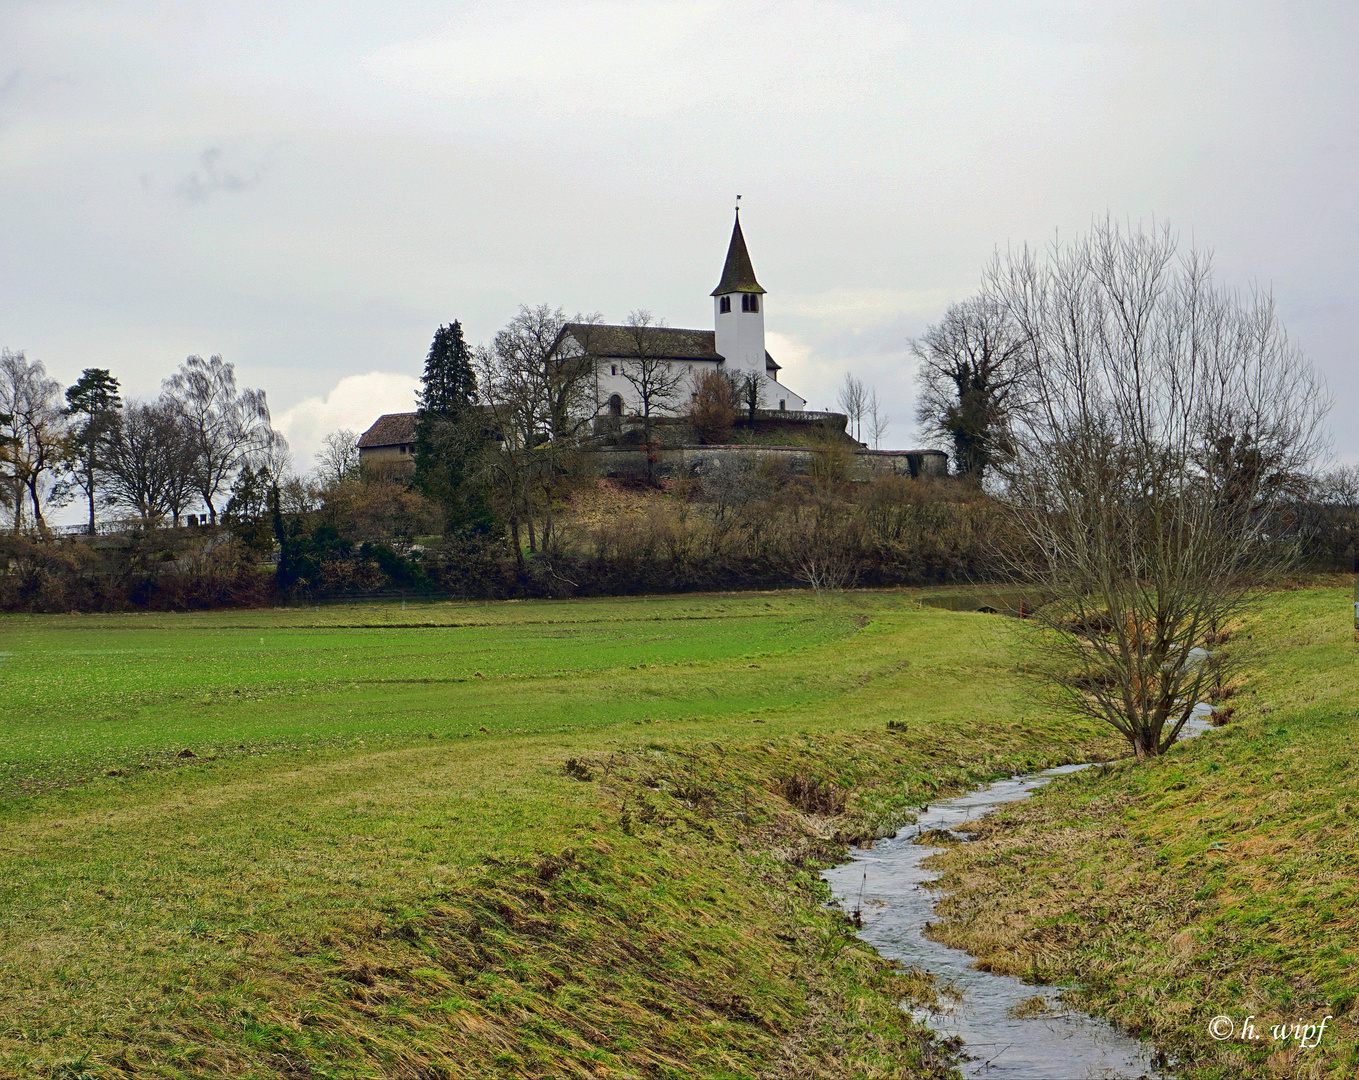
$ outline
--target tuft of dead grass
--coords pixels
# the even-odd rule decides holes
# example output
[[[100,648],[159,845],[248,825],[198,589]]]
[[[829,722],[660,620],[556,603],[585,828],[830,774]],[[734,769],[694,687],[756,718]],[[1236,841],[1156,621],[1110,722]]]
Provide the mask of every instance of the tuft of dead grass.
[[[837,816],[844,813],[847,803],[847,793],[832,784],[804,774],[796,774],[779,779],[774,785],[775,790],[791,805],[806,813],[830,817]]]

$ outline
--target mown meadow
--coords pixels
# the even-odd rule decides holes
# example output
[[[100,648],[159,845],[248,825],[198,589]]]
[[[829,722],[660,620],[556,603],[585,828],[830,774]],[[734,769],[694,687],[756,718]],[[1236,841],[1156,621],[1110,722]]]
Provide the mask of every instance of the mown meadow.
[[[921,800],[993,775],[1116,752],[1100,732],[1055,718],[1027,683],[1009,619],[921,606],[911,591],[818,598],[807,593],[92,616],[5,616],[0,627],[0,1075],[18,1077],[946,1076],[950,1058],[897,1005],[934,994],[928,977],[891,967],[858,943],[845,917],[827,909],[816,869],[851,842],[891,832]]]
[[[975,953],[984,967],[1041,982],[1075,984],[1067,999],[1152,1038],[1171,1051],[1185,1080],[1232,1080],[1241,1076],[1343,1078],[1359,1075],[1359,948],[1359,832],[1359,649],[1350,620],[1351,584],[1273,592],[1224,646],[1248,651],[1252,663],[1224,704],[1234,711],[1228,723],[1141,765],[1124,760],[1048,786],[1028,801],[977,823],[968,843],[937,857],[949,892],[934,930],[940,940]],[[1315,1026],[1304,1047],[1296,1036]]]

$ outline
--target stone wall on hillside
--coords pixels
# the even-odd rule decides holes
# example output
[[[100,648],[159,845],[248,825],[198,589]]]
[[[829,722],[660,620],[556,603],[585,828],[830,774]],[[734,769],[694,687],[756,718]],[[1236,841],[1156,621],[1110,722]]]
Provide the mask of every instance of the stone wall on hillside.
[[[730,445],[665,447],[656,451],[655,474],[658,479],[679,479],[719,475],[730,470],[770,467],[795,475],[810,475],[819,451],[804,446]],[[892,451],[860,449],[844,455],[847,478],[853,481],[864,482],[879,474],[891,474],[916,478],[947,476],[947,455],[937,450]],[[641,479],[647,476],[647,454],[645,449],[632,447],[603,447],[582,453],[581,459],[586,470],[601,477]]]
[[[848,418],[840,413],[805,411],[756,410],[753,429],[744,411],[740,411],[732,428],[732,435],[743,440],[743,444],[781,446],[830,442],[857,448],[863,445],[847,434]],[[629,447],[641,445],[645,440],[645,422],[641,416],[600,415],[593,419],[592,434],[601,445]],[[679,448],[692,445],[700,441],[686,416],[653,416],[651,421],[652,437],[664,448]]]

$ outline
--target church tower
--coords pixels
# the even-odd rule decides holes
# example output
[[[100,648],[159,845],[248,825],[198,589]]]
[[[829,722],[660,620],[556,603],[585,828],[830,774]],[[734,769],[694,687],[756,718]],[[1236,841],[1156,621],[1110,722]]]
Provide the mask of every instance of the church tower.
[[[712,294],[715,307],[715,350],[726,359],[722,370],[738,380],[751,372],[766,378],[766,354],[764,328],[764,290],[757,281],[741,230],[738,207],[721,280]]]

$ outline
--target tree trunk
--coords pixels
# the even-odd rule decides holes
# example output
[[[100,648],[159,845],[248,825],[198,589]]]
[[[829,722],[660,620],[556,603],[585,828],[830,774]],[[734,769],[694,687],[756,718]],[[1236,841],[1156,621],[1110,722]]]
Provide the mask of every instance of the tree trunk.
[[[37,478],[35,474],[28,482],[29,492],[32,504],[35,527],[44,535],[49,531],[41,511],[40,499],[37,490]]]
[[[93,464],[93,452],[91,452],[86,472],[89,513],[87,533],[92,536],[96,534],[94,469]]]

